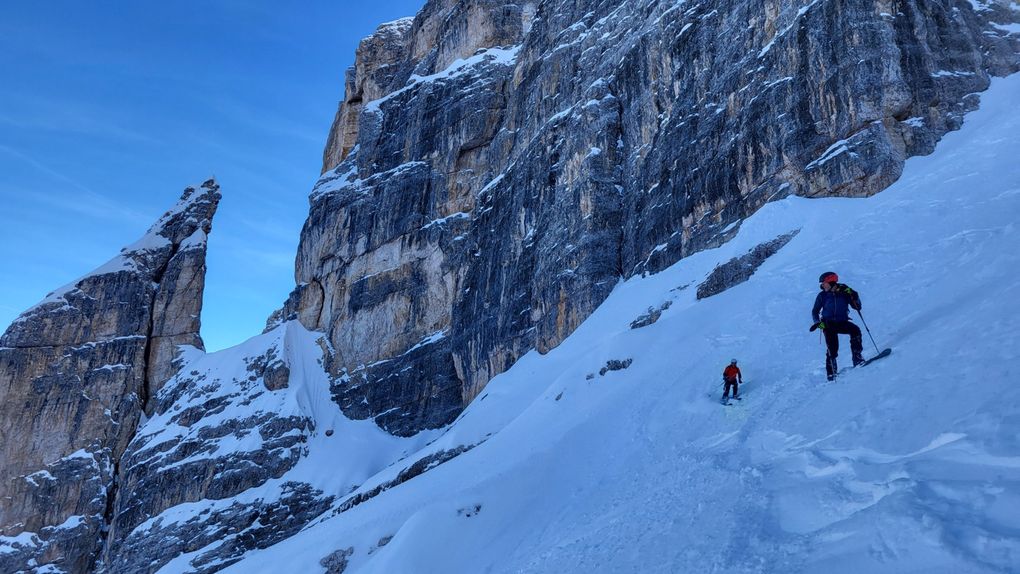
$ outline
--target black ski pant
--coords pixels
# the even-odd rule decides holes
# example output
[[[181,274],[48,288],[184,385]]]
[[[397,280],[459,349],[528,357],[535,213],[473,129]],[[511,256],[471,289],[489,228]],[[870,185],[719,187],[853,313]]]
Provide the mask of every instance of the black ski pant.
[[[723,400],[729,397],[731,386],[732,390],[733,397],[738,397],[738,383],[736,378],[724,378],[724,389]]]
[[[838,334],[850,334],[850,343],[853,361],[855,365],[863,360],[863,346],[861,330],[856,325],[849,321],[825,321],[825,327],[823,331],[827,349],[826,360],[826,369],[829,380],[833,378],[838,370],[836,359],[838,355],[839,345]]]

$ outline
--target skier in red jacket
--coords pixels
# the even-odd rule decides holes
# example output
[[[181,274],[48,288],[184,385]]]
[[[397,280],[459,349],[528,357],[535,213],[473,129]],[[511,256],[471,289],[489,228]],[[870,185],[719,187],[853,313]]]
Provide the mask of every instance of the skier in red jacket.
[[[738,391],[738,384],[742,384],[742,375],[740,370],[737,366],[737,359],[732,359],[729,365],[723,370],[724,388],[724,392],[722,399],[723,404],[728,403],[729,396],[731,385],[733,392],[733,398],[737,400],[741,400]]]

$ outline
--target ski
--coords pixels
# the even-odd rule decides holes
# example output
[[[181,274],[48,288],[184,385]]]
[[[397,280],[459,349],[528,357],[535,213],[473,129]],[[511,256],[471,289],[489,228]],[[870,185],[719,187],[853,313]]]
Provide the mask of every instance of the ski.
[[[741,390],[740,396],[730,397],[726,399],[719,399],[720,404],[727,406],[733,406],[733,400],[741,401],[746,394],[745,390]],[[711,399],[719,396],[718,394],[711,393],[708,395]],[[745,385],[747,385],[748,381],[744,381],[740,384],[740,388],[743,389]]]
[[[891,355],[892,350],[891,348],[887,348],[876,355],[875,356],[865,360],[856,366],[851,366],[840,368],[835,379],[830,379],[829,382],[833,382],[841,376],[854,369],[863,367],[873,362]]]
[[[862,363],[856,366],[858,367],[862,367],[867,365],[877,360],[889,356],[893,350],[891,348],[887,348],[882,351],[875,356],[871,358],[866,360]]]

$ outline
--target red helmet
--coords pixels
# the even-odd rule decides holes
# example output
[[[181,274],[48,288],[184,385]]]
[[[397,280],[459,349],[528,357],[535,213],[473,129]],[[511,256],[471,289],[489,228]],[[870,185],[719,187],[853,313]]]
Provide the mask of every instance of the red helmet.
[[[837,274],[834,272],[824,272],[819,278],[819,283],[837,283],[839,279]]]

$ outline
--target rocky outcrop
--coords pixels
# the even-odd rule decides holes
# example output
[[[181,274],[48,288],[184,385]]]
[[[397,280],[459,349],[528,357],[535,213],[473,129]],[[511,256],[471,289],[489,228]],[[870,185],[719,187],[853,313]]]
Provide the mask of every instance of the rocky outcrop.
[[[799,233],[799,229],[790,232],[758,245],[740,257],[736,257],[721,265],[717,266],[697,288],[696,299],[701,299],[716,295],[734,286],[747,281],[760,266],[770,257],[775,254]]]
[[[153,399],[152,416],[140,427],[119,461],[120,474],[118,495],[111,508],[106,544],[99,565],[102,572],[131,574],[157,571],[176,559],[180,561],[172,570],[207,573],[217,571],[240,559],[247,551],[266,547],[290,536],[330,506],[334,498],[289,473],[307,453],[309,438],[317,427],[306,405],[317,401],[310,397],[308,387],[319,386],[326,397],[328,383],[320,367],[317,376],[295,367],[295,384],[291,386],[292,362],[308,354],[323,354],[313,335],[292,322],[231,349],[209,355],[190,349],[181,358],[183,367]],[[334,413],[336,406],[322,399]]]
[[[1017,71],[1020,39],[1006,24],[1020,20],[1011,3],[958,0],[946,3],[814,0],[706,0],[680,3],[657,0],[505,3],[488,0],[430,0],[415,18],[387,25],[363,42],[324,155],[324,173],[314,190],[296,261],[297,288],[274,321],[296,318],[310,328],[326,331],[333,350],[334,397],[350,417],[372,417],[388,431],[404,435],[449,423],[489,380],[531,348],[544,352],[559,344],[601,302],[622,277],[661,270],[685,256],[724,241],[733,225],[770,201],[788,196],[865,196],[878,192],[899,177],[905,157],[929,153],[945,131],[957,128],[991,76]]]
[[[329,554],[320,561],[320,565],[326,569],[326,574],[343,574],[348,566],[348,560],[355,550],[352,546],[348,548],[337,550]]]
[[[633,359],[629,358],[624,360],[619,360],[615,359],[607,361],[606,365],[599,370],[599,376],[605,376],[608,372],[621,370],[629,368],[633,361]]]
[[[42,302],[22,314],[0,339],[0,571],[11,572],[53,566],[69,573],[90,571],[103,542],[117,486],[118,462],[151,398],[174,371],[178,344],[203,348],[199,332],[205,269],[206,236],[220,197],[218,185],[211,179],[198,188],[187,188],[178,204],[162,216],[143,237],[100,268],[47,296]]]
[[[333,510],[334,515],[345,512],[383,493],[425,473],[432,469],[449,461],[469,451],[482,443],[468,445],[460,445],[451,449],[434,452],[423,457],[401,470],[394,479],[378,485],[370,490],[360,492],[348,498],[338,505]]]
[[[661,316],[662,312],[668,309],[672,304],[672,300],[666,301],[657,308],[649,307],[646,312],[632,321],[630,325],[631,329],[635,329],[645,327],[655,323]]]
[[[296,533],[313,518],[328,509],[332,499],[300,482],[286,482],[278,499],[258,499],[248,502],[232,501],[229,506],[213,509],[203,514],[189,515],[181,520],[165,525],[160,521],[151,525],[143,532],[121,543],[116,563],[101,572],[132,574],[155,572],[173,560],[179,560],[181,571],[198,574],[211,574],[241,560],[244,554],[252,550],[268,547]],[[180,560],[181,555],[196,552],[186,560]]]

